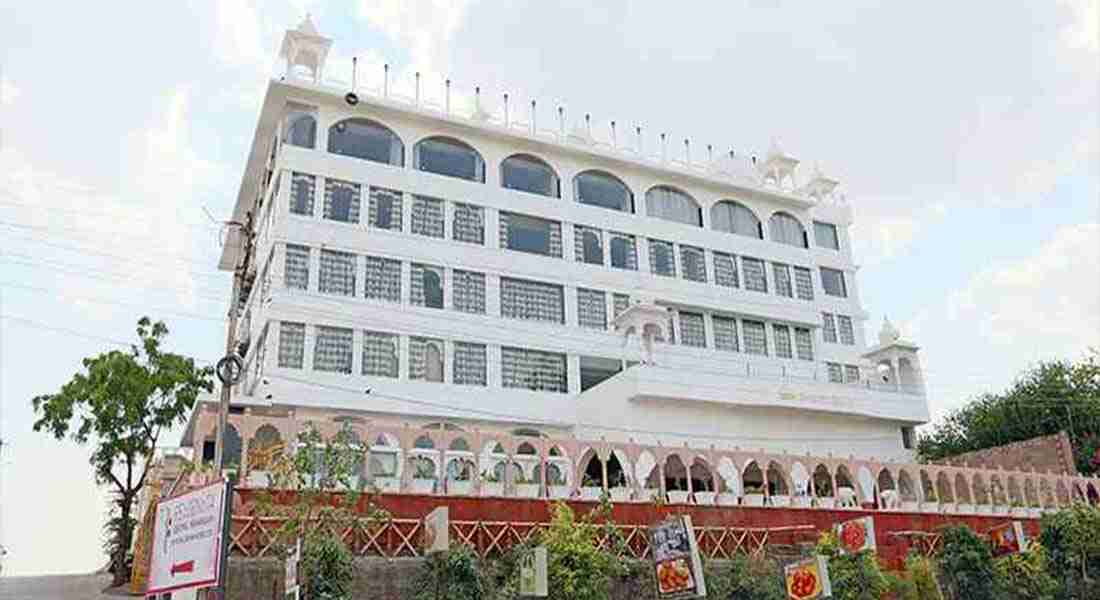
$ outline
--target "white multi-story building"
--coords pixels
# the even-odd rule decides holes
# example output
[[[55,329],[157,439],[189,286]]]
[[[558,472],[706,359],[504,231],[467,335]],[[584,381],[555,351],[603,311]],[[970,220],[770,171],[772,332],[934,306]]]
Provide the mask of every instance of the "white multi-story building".
[[[605,138],[587,116],[573,128],[556,106],[536,121],[535,102],[508,101],[494,114],[471,95],[472,112],[452,107],[450,83],[440,82],[434,103],[419,76],[410,97],[391,90],[387,72],[377,74],[377,88],[330,86],[322,76],[330,44],[308,20],[285,37],[286,75],[268,84],[236,206],[220,267],[244,272],[238,333],[248,373],[232,399],[235,410],[337,417],[391,418],[414,425],[447,424],[665,445],[732,443],[772,451],[827,453],[907,460],[914,426],[929,418],[916,347],[887,325],[873,348],[864,343],[867,315],[861,306],[850,238],[852,207],[835,192],[837,183],[774,147],[764,156],[722,153],[611,124]]]

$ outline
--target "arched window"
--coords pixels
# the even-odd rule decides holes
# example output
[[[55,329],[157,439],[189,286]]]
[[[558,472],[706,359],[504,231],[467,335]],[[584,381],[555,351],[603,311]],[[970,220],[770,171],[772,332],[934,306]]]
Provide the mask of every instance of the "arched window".
[[[603,251],[599,235],[595,231],[589,230],[584,230],[582,234],[582,238],[583,258],[585,263],[592,264],[603,264]]]
[[[284,132],[283,142],[295,146],[312,149],[315,147],[316,139],[317,122],[313,114],[299,111],[294,111],[287,115]]]
[[[467,144],[459,140],[443,137],[432,137],[419,141],[414,148],[414,168],[424,171],[483,183],[485,179],[484,161],[479,153]]]
[[[443,308],[443,288],[440,275],[435,270],[426,268],[423,271],[423,276],[422,280],[424,299],[424,305],[433,308]]]
[[[426,348],[425,355],[425,380],[435,382],[443,382],[443,357],[441,349],[434,343],[429,343]]]
[[[530,155],[518,154],[506,158],[501,165],[501,182],[503,187],[556,198],[560,198],[560,186],[559,179],[552,167],[542,160]]]
[[[624,212],[634,213],[633,195],[629,188],[621,181],[612,175],[605,172],[592,170],[583,172],[575,176],[573,181],[574,189],[574,196],[577,202]]]
[[[702,213],[698,204],[691,196],[684,192],[668,186],[655,186],[646,192],[646,208],[648,216],[683,223],[689,225],[702,227]]]
[[[715,204],[711,209],[711,229],[763,239],[763,233],[761,223],[752,210],[737,202],[729,200],[724,200]]]
[[[801,223],[794,217],[788,213],[778,212],[771,216],[769,223],[769,232],[771,240],[789,245],[806,248],[809,247],[807,234]]]
[[[398,136],[386,126],[371,120],[360,118],[351,118],[339,122],[330,127],[328,139],[328,152],[386,164],[404,166],[404,145]]]

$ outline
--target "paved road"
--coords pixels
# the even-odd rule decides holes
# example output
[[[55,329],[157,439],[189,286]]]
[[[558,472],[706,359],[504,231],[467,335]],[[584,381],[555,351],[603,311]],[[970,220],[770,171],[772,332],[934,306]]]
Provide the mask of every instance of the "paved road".
[[[0,598],[6,600],[119,600],[118,596],[102,595],[101,590],[108,586],[111,578],[107,575],[79,575],[24,577],[0,577]]]

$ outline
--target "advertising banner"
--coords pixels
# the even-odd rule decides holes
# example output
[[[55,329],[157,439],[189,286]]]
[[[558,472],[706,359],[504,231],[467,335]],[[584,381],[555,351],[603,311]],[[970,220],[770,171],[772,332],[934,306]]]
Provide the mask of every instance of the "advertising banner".
[[[993,557],[999,557],[1024,551],[1027,543],[1021,521],[1013,521],[996,527],[989,531],[989,536]]]
[[[876,550],[874,522],[873,518],[869,516],[840,523],[834,525],[834,531],[842,551],[847,554],[854,554],[864,550]]]
[[[520,568],[520,577],[519,582],[520,586],[519,595],[525,597],[548,597],[548,556],[546,547],[539,546],[526,553],[521,559]]]
[[[173,498],[161,500],[157,506],[153,535],[147,596],[178,590],[215,586],[219,584],[226,539],[228,482],[219,482]]]
[[[657,598],[662,599],[677,599],[706,597],[706,591],[701,562],[690,516],[680,515],[671,517],[654,525],[649,528],[649,540],[654,562],[654,570],[657,586]]]
[[[441,552],[447,552],[449,545],[449,509],[445,506],[440,506],[430,512],[424,519],[424,550],[426,554]]]
[[[832,593],[827,563],[824,557],[818,556],[798,561],[786,566],[784,570],[785,580],[788,597],[792,600],[813,600],[831,597]]]

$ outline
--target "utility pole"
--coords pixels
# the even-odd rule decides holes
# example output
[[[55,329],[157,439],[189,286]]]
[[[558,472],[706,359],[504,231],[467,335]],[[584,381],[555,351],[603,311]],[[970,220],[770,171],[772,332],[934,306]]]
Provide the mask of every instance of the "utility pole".
[[[235,355],[237,341],[238,307],[240,290],[243,277],[242,272],[247,265],[247,258],[244,267],[239,267],[234,270],[232,291],[228,315],[229,321],[226,337],[226,346],[225,357],[218,364],[219,377],[222,381],[217,424],[217,438],[215,442],[215,473],[220,476],[223,472],[227,424],[233,380],[227,377],[222,377],[223,360]]]

